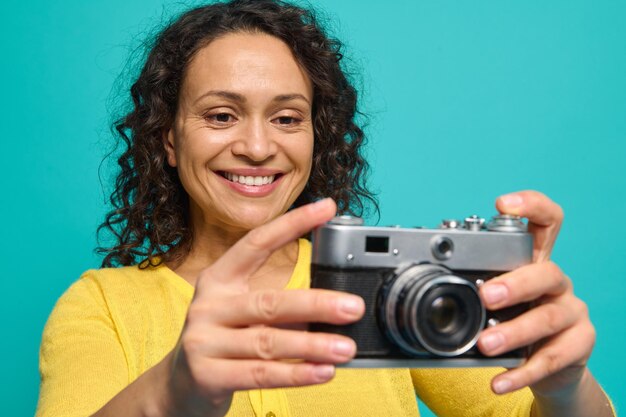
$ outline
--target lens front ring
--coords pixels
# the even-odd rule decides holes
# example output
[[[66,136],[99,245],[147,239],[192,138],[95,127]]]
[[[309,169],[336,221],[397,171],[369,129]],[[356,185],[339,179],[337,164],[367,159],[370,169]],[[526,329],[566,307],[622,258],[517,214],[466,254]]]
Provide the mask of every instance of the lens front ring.
[[[471,349],[476,343],[480,335],[480,331],[485,327],[486,317],[486,310],[480,301],[480,297],[476,287],[468,281],[453,275],[443,275],[425,283],[419,290],[415,298],[418,302],[411,303],[410,313],[408,315],[413,333],[421,345],[430,352],[439,356],[452,357],[460,355]],[[471,290],[473,296],[475,293],[480,309],[478,321],[471,331],[472,338],[455,350],[445,350],[435,347],[434,344],[429,342],[425,334],[424,327],[420,325],[420,320],[424,320],[418,312],[419,302],[427,297],[426,294],[434,288],[443,285],[452,285],[463,286]]]
[[[463,354],[475,345],[486,320],[486,312],[479,297],[477,288],[471,282],[455,276],[444,266],[429,264],[421,264],[412,266],[404,270],[396,270],[396,276],[384,298],[381,318],[388,338],[403,350],[410,354],[421,356],[429,353],[445,357],[451,357]],[[429,342],[420,324],[425,318],[419,317],[418,308],[420,302],[428,292],[443,285],[463,286],[464,289],[470,289],[472,295],[477,297],[476,303],[479,309],[477,325],[472,327],[471,339],[464,343],[458,349],[448,350],[438,348]],[[402,298],[409,306],[397,304]],[[399,322],[403,322],[403,331],[398,326]]]

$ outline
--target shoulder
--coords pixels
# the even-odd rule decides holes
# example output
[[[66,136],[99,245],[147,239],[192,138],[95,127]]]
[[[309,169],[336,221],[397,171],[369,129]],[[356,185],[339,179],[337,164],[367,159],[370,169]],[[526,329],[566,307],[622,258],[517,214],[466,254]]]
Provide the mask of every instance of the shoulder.
[[[150,267],[143,269],[136,265],[130,266],[112,268],[92,269],[83,273],[80,278],[75,284],[82,283],[85,285],[96,285],[102,287],[108,287],[125,286],[130,284],[135,285],[148,284],[152,283],[162,275],[158,272],[162,267]]]
[[[65,319],[78,316],[92,315],[97,312],[106,313],[108,309],[107,302],[107,295],[117,288],[123,288],[133,280],[134,276],[133,270],[139,270],[135,267],[126,267],[124,268],[110,268],[95,270],[89,270],[83,273],[77,281],[70,285],[70,286],[57,301],[49,320],[54,322],[57,319]],[[124,279],[129,276],[131,279]]]
[[[89,288],[92,293],[98,292],[105,297],[111,294],[115,294],[121,296],[130,296],[136,293],[140,293],[147,297],[152,293],[159,293],[166,289],[173,290],[177,290],[187,293],[192,291],[192,287],[185,281],[164,265],[144,268],[143,269],[136,265],[116,268],[106,268],[86,271],[72,287],[79,287],[85,290]]]
[[[136,266],[96,269],[85,271],[77,281],[72,284],[58,300],[53,311],[53,315],[82,314],[89,312],[108,313],[114,305],[129,305],[140,299],[148,300],[166,292],[177,292],[189,297],[193,292],[193,288],[181,278],[176,276],[173,272],[165,267],[151,267],[143,269]]]

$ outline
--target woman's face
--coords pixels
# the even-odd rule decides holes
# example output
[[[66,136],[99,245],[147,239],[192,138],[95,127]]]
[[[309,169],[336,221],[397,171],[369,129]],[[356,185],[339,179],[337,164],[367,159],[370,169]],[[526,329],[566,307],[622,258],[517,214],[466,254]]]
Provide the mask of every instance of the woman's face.
[[[189,64],[181,87],[179,105],[173,126],[165,136],[165,143],[169,165],[177,167],[181,182],[189,195],[192,220],[196,228],[202,223],[233,230],[248,230],[264,223],[287,211],[305,187],[311,168],[314,136],[312,121],[313,88],[308,76],[295,59],[288,46],[279,39],[265,34],[233,33],[216,39],[199,51]]]

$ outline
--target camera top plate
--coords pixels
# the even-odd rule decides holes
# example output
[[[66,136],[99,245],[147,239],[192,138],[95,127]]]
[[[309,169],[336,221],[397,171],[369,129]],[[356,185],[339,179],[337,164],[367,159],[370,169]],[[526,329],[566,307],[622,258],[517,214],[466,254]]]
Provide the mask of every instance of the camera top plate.
[[[521,221],[511,216],[494,216],[500,229],[490,228],[494,220],[485,226],[480,221],[480,228],[451,227],[434,229],[366,226],[361,219],[343,216],[313,230],[313,246],[312,263],[331,267],[344,268],[395,268],[404,264],[427,263],[440,264],[454,270],[477,270],[508,271],[532,262],[532,235],[524,231],[525,227]],[[479,219],[476,215],[469,219]]]

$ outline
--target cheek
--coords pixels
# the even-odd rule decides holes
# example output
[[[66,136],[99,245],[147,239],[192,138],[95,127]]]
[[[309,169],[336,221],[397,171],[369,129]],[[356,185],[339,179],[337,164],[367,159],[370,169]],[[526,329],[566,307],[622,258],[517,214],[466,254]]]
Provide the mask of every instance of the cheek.
[[[306,167],[306,171],[310,171],[313,157],[314,139],[312,135],[305,138],[296,149],[299,155],[299,160],[304,167]]]
[[[313,136],[310,140],[309,145],[307,148],[307,153],[308,167],[309,175],[311,170],[313,162],[314,152],[314,139]]]
[[[230,139],[228,134],[220,132],[209,132],[205,130],[199,129],[191,132],[187,131],[182,134],[177,142],[176,152],[179,163],[189,166],[205,165],[205,163],[221,152],[227,146]]]

